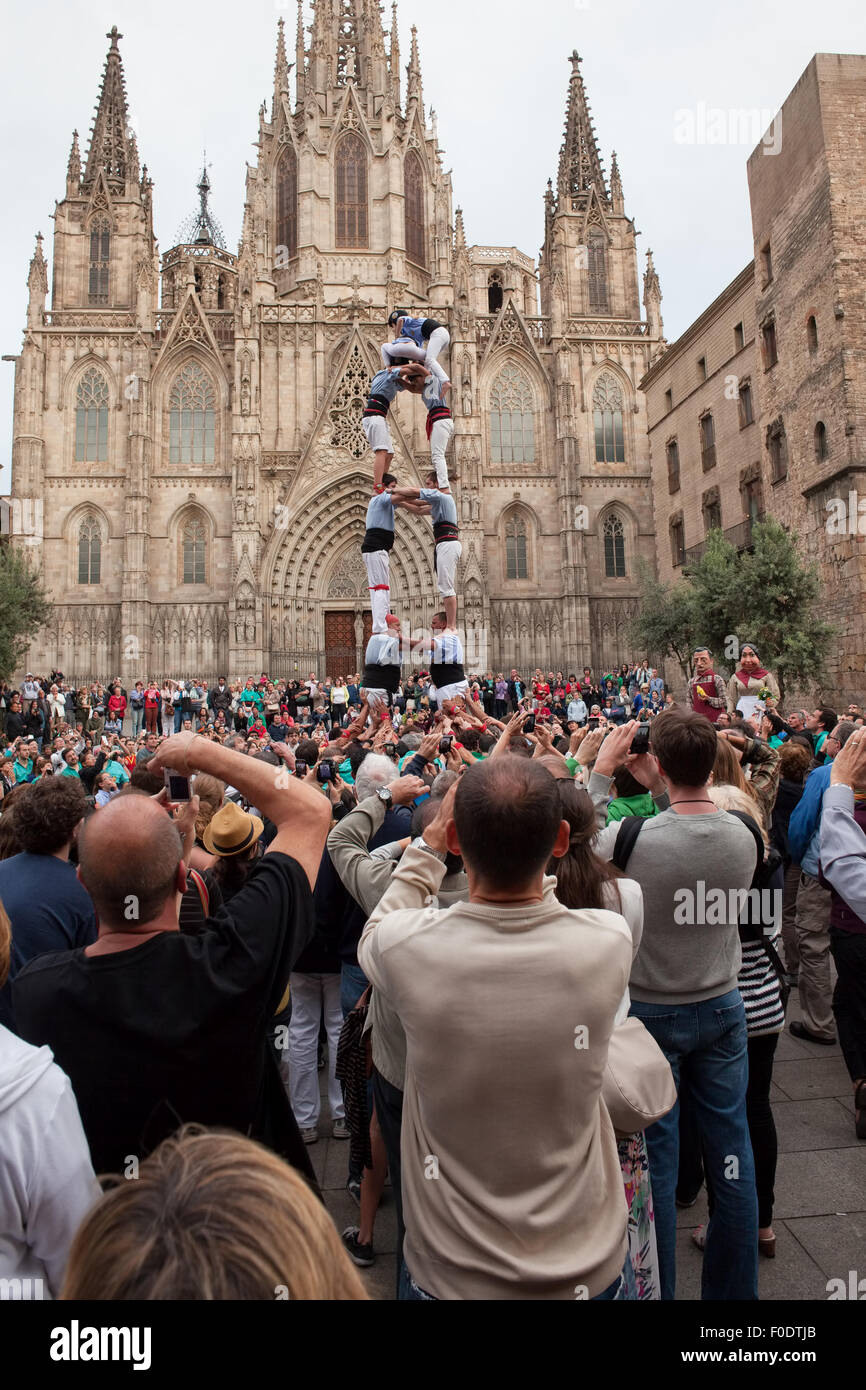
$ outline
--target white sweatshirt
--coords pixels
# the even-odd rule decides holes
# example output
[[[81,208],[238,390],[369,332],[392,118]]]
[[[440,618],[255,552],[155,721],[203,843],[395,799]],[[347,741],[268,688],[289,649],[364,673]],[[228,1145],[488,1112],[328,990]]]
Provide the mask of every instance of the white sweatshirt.
[[[72,1240],[83,1218],[100,1195],[78,1109],[69,1079],[54,1061],[49,1047],[34,1048],[0,1025],[0,1282],[0,1298],[53,1298],[59,1294]]]

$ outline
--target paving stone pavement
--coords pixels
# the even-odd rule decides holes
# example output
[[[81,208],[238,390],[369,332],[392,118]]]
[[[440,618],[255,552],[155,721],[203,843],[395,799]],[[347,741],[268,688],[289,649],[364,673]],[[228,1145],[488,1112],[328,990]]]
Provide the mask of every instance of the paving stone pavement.
[[[848,1285],[849,1271],[858,1271],[858,1278],[866,1278],[866,1142],[858,1141],[854,1127],[853,1091],[838,1045],[829,1048],[792,1038],[786,1029],[778,1044],[771,1095],[779,1142],[774,1228],[777,1236],[776,1260],[759,1260],[759,1295],[762,1300],[826,1300],[828,1280],[841,1277]],[[359,1207],[345,1190],[349,1143],[330,1139],[327,1100],[323,1092],[320,1141],[309,1150],[330,1213],[339,1232],[359,1221]],[[371,1297],[379,1301],[396,1298],[396,1214],[390,1186],[386,1186],[374,1233],[375,1264],[360,1274]],[[693,1208],[678,1212],[678,1300],[699,1300],[702,1256],[691,1240],[691,1232],[708,1218],[704,1191]],[[792,997],[787,1021],[800,1017],[796,999]]]

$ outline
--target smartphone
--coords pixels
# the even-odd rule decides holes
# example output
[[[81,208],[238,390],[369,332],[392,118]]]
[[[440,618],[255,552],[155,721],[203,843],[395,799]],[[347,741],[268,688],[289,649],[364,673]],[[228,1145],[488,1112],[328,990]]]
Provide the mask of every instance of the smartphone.
[[[649,753],[650,749],[650,728],[648,724],[641,724],[636,730],[633,737],[630,749],[631,754],[636,755],[643,755]]]
[[[316,772],[317,781],[321,784],[326,784],[334,781],[335,771],[335,764],[329,760],[324,760],[317,765]]]
[[[300,759],[296,759],[295,766],[295,776],[298,778],[304,778],[308,772],[308,765],[306,761]]]
[[[171,769],[166,769],[164,776],[170,802],[175,803],[182,803],[189,802],[191,798],[191,784],[189,776],[182,774]]]
[[[534,714],[530,714],[523,723],[522,730],[525,733],[534,733],[536,726],[536,717]]]
[[[441,738],[439,745],[439,754],[446,755],[452,751],[453,743],[453,736],[447,735]]]
[[[397,762],[398,756],[397,744],[390,743],[385,746],[384,750],[385,756]]]

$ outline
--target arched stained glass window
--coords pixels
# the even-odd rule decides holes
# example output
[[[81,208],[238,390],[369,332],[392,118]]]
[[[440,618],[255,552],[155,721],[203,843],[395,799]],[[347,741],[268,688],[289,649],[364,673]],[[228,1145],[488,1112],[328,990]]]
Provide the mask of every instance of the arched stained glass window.
[[[404,169],[405,217],[406,249],[409,259],[419,266],[425,266],[427,260],[424,174],[420,159],[415,152],[410,150],[406,158]]]
[[[80,525],[78,535],[78,583],[82,585],[98,585],[101,581],[101,530],[97,519],[91,516],[85,518]]]
[[[528,548],[527,527],[525,518],[518,513],[514,513],[507,519],[505,529],[506,559],[506,579],[511,580],[524,580],[528,578]]]
[[[613,376],[605,373],[598,379],[593,392],[593,404],[596,456],[596,462],[620,463],[625,461],[623,408],[623,396],[621,388]]]
[[[626,578],[625,543],[625,530],[621,517],[616,513],[611,513],[605,520],[603,528],[605,559],[605,572],[607,578]]]
[[[360,136],[354,133],[348,133],[340,140],[336,154],[336,247],[366,248],[368,244],[368,166],[366,146]]]
[[[175,464],[213,463],[215,454],[215,395],[213,387],[205,372],[195,363],[189,363],[180,371],[173,384],[170,395],[170,461]]]
[[[105,376],[96,367],[90,367],[84,373],[78,384],[76,392],[75,436],[74,457],[76,462],[103,462],[107,460],[109,392]]]
[[[520,368],[513,364],[507,364],[500,372],[493,384],[490,397],[490,417],[491,459],[494,464],[535,463],[535,400],[532,385]]]
[[[191,516],[185,521],[181,531],[182,563],[182,583],[187,584],[206,584],[207,527],[200,516]]]
[[[278,264],[283,264],[283,258],[290,260],[296,256],[298,244],[297,175],[297,156],[292,145],[286,144],[281,152],[277,168],[276,193],[277,198],[276,221],[276,259]]]
[[[110,242],[111,236],[110,223],[107,217],[97,217],[91,225],[90,238],[89,292],[88,296],[90,305],[100,306],[109,304],[109,284]]]

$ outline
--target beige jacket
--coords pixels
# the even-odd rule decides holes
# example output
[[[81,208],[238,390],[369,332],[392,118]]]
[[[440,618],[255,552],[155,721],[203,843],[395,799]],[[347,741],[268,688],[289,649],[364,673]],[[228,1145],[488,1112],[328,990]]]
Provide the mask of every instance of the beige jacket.
[[[362,969],[399,1016],[408,1041],[400,1169],[406,1226],[405,1259],[416,1284],[438,1299],[571,1299],[597,1296],[619,1276],[625,1259],[627,1211],[615,1136],[600,1095],[609,1039],[629,977],[633,937],[623,917],[609,911],[568,911],[547,890],[542,903],[514,908],[467,903],[444,910],[428,905],[439,887],[445,866],[421,849],[408,849],[365,929],[357,953]]]

